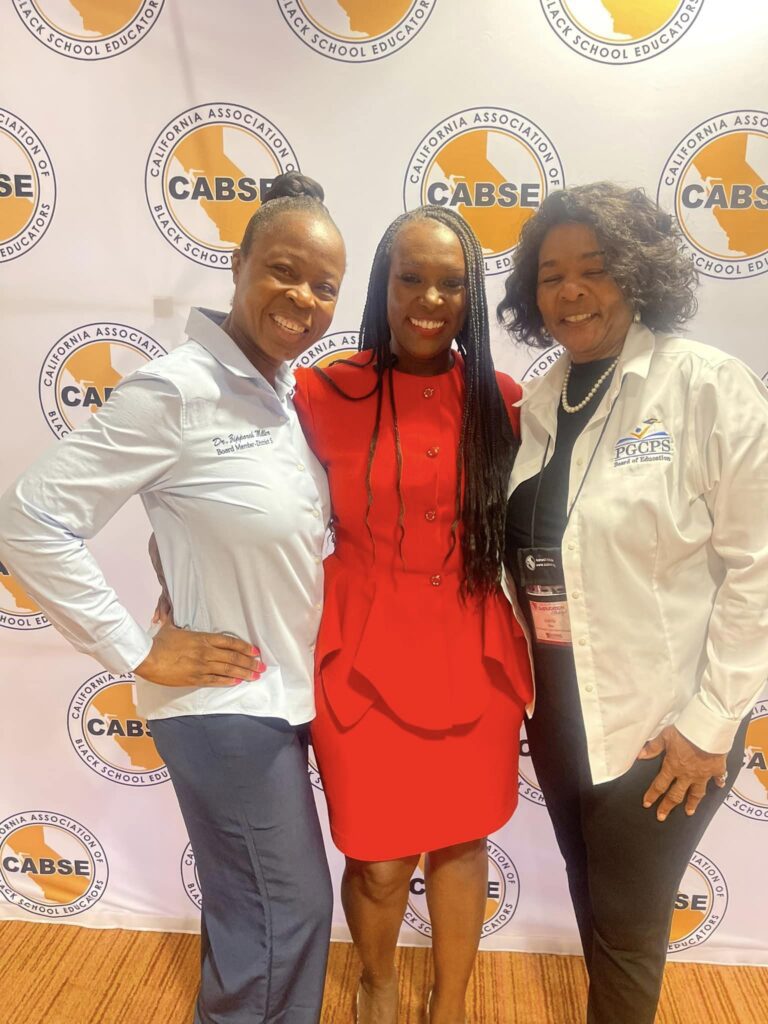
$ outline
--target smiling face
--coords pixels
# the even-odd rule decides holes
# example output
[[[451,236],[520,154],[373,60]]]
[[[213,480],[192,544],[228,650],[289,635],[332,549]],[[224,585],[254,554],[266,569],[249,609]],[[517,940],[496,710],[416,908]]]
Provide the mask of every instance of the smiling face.
[[[258,369],[273,382],[275,373],[280,364],[294,359],[325,334],[331,322],[345,268],[344,244],[335,226],[325,218],[311,212],[284,212],[255,235],[247,256],[239,250],[234,251],[232,263],[235,293],[231,312],[222,326]]]
[[[387,314],[391,335],[391,351],[398,359],[398,368],[406,372],[426,375],[443,372],[451,366],[450,350],[453,341],[463,325],[466,313],[466,267],[460,240],[450,229],[434,219],[421,218],[406,223],[398,233],[392,247],[387,296]]]
[[[605,269],[605,255],[592,228],[583,223],[567,222],[552,228],[545,236],[539,252],[537,304],[545,326],[550,335],[566,348],[575,363],[587,362],[616,355],[620,352],[633,317],[633,312],[615,281]]]

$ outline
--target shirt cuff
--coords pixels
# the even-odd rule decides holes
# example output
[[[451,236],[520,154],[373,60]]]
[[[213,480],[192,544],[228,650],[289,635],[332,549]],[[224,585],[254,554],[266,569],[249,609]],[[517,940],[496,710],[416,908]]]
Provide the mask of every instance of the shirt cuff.
[[[132,617],[127,616],[125,621],[105,639],[84,651],[95,658],[111,672],[121,674],[132,672],[147,656],[152,646],[152,638],[148,632],[138,625]]]
[[[681,734],[702,750],[713,754],[726,753],[731,750],[741,720],[724,717],[708,707],[701,692],[694,695],[673,724]]]

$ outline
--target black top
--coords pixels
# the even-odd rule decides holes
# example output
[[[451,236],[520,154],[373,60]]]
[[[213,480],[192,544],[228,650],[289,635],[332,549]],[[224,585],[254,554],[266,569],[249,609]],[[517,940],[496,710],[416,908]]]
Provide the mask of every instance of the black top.
[[[560,548],[566,527],[568,511],[567,504],[571,455],[576,440],[590,421],[613,376],[609,374],[585,407],[577,413],[567,413],[558,400],[556,435],[552,457],[544,470],[519,485],[510,497],[507,509],[505,555],[505,563],[518,583],[517,550],[522,547],[537,546]],[[608,358],[585,363],[571,365],[567,396],[570,405],[578,405],[614,359]],[[532,517],[535,506],[534,539],[531,535]]]

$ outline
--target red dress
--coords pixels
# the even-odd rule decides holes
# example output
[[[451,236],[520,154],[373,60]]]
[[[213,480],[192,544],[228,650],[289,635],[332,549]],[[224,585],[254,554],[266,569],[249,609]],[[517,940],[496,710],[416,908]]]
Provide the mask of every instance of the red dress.
[[[526,642],[504,595],[462,603],[459,592],[462,562],[459,538],[448,560],[456,505],[457,459],[464,390],[462,361],[458,356],[452,370],[430,378],[394,371],[394,394],[402,455],[401,508],[392,415],[386,376],[379,437],[371,472],[372,501],[367,494],[366,475],[377,397],[350,402],[313,370],[299,371],[296,404],[309,442],[328,472],[337,546],[325,563],[325,604],[316,650],[316,715],[311,736],[327,799],[334,843],[349,857],[371,861],[394,859],[479,838],[500,829],[516,808],[519,731],[525,705],[532,691]],[[363,396],[373,388],[376,373],[366,352],[325,370],[347,395]],[[498,374],[499,385],[516,428],[519,388],[509,377]]]

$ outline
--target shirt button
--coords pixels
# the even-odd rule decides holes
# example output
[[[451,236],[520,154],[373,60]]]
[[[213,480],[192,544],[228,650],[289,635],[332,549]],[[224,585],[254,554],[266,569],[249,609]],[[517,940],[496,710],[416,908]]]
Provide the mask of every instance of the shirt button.
[[[587,642],[586,638],[583,637],[579,639],[579,646],[586,646]]]
[[[589,693],[593,692],[594,688],[592,684],[588,684],[584,687],[585,691]]]
[[[430,509],[425,512],[425,519],[430,522],[435,521],[437,516],[436,510]]]
[[[576,550],[576,546],[574,543],[570,542],[569,544],[568,542],[567,548],[570,552]]]
[[[305,465],[302,463],[298,463],[296,467],[299,472],[300,470],[300,472],[305,470]]]
[[[584,459],[580,457],[576,459],[576,462],[577,466],[581,467],[584,463]]]
[[[315,603],[313,607],[317,611],[321,611],[322,609],[322,604],[320,603]]]
[[[579,599],[581,596],[581,592],[577,590],[574,590],[571,595],[573,599]]]
[[[423,396],[428,399],[434,396],[435,390],[433,387],[426,386],[423,390]]]
[[[320,518],[321,512],[317,509],[313,509],[312,512],[313,517],[318,518]]]
[[[321,556],[314,556],[314,560],[315,564],[321,564],[322,560]]]
[[[428,458],[434,458],[438,455],[440,450],[439,446],[434,446],[427,449],[426,454]]]
[[[437,587],[441,585],[442,579],[440,574],[433,574],[430,578],[430,582],[432,586]]]

